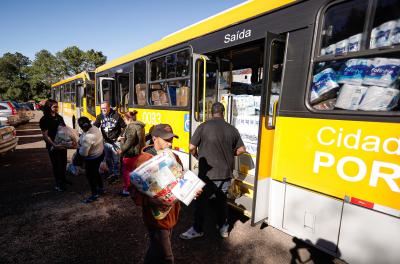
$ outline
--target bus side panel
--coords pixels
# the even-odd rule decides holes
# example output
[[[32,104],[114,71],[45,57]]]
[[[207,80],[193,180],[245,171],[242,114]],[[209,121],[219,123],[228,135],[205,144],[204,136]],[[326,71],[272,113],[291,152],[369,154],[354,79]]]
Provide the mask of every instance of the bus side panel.
[[[147,134],[150,128],[154,125],[162,123],[166,123],[171,125],[173,132],[180,138],[175,138],[173,144],[173,148],[180,158],[183,164],[185,169],[189,169],[189,146],[190,116],[189,111],[164,110],[160,109],[145,109],[137,108],[135,109],[131,108],[130,111],[134,110],[138,111],[137,116],[137,120],[142,122],[146,124],[145,130]]]
[[[342,258],[351,263],[399,263],[400,257],[400,221],[398,218],[380,213],[370,210],[365,210],[364,208],[350,204],[345,204],[344,208],[339,241],[339,248]]]
[[[63,110],[62,115],[67,126],[71,127],[72,129],[73,125],[72,118],[75,114],[75,109],[72,109],[73,105],[72,103],[68,103],[64,102],[63,105]]]

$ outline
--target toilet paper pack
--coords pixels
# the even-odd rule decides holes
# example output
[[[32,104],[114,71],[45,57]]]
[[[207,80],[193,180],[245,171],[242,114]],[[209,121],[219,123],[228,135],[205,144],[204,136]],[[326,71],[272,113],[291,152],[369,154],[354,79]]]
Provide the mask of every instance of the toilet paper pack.
[[[341,83],[351,84],[356,85],[361,85],[365,76],[372,65],[371,60],[365,59],[351,59],[347,61],[346,61],[340,70],[338,78],[338,82]]]
[[[397,79],[400,73],[400,59],[376,58],[372,60],[373,67],[368,70],[362,83],[365,85],[378,86],[387,87],[392,86]]]
[[[354,52],[359,51],[361,46],[362,35],[361,33],[352,36],[348,38],[348,52]]]
[[[335,55],[339,55],[342,54],[347,53],[348,47],[348,43],[349,43],[348,39],[343,39],[345,40],[340,41],[335,44]]]
[[[318,101],[324,94],[340,86],[338,84],[336,81],[336,75],[335,71],[331,68],[328,68],[313,76],[313,83],[311,91],[311,97],[310,99],[311,103]]]
[[[344,84],[341,88],[339,92],[335,106],[337,108],[345,109],[350,110],[357,110],[359,106],[361,100],[363,96],[366,92],[368,88],[369,87],[362,86],[358,86],[354,85]]]
[[[387,88],[376,86],[369,87],[362,100],[358,108],[358,109],[366,111],[388,111],[392,109],[397,106],[399,98],[400,91],[396,89],[391,88]]]

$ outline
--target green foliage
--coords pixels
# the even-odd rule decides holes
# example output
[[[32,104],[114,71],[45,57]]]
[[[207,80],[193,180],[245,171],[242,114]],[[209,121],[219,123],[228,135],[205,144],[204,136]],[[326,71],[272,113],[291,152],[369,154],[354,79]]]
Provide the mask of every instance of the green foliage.
[[[68,47],[62,51],[58,52],[54,55],[46,50],[42,50],[36,53],[33,63],[25,56],[17,52],[15,54],[5,53],[0,59],[0,99],[24,100],[49,98],[50,94],[50,88],[52,84],[60,80],[80,73],[83,71],[91,71],[106,62],[106,58],[101,51],[96,51],[92,49],[85,51],[80,50],[77,46]]]

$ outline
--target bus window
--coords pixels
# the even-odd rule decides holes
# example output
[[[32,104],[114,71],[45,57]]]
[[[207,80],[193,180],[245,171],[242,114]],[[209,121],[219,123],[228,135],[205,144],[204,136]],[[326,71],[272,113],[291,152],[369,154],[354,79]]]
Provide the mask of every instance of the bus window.
[[[75,105],[76,101],[76,83],[74,82],[71,83],[70,97],[71,103],[74,103]]]
[[[91,115],[95,116],[95,87],[93,83],[87,83],[86,86],[86,96],[87,110]]]
[[[118,81],[118,88],[120,97],[119,100],[119,104],[121,108],[121,111],[126,112],[128,111],[129,103],[129,75],[119,75],[117,79]]]
[[[328,8],[322,18],[321,44],[335,46],[335,50],[332,54],[333,48],[321,48],[321,56],[317,56],[314,61],[308,96],[308,104],[313,110],[322,111],[340,111],[344,114],[354,112],[358,114],[383,114],[387,112],[399,111],[399,102],[400,53],[398,47],[400,43],[400,0],[383,0],[377,1],[367,10],[368,1],[353,1],[340,2]],[[343,13],[340,19],[335,19],[338,10]],[[330,43],[326,42],[327,34],[330,35]],[[330,25],[329,30],[326,25]],[[361,24],[365,24],[364,28]]]
[[[64,93],[63,102],[70,102],[70,91],[71,87],[69,83],[67,84],[65,84],[64,87]]]
[[[141,61],[134,64],[134,90],[135,94],[134,99],[134,104],[140,105],[143,106],[147,105],[146,88],[147,88],[146,83],[146,61]]]
[[[320,55],[330,55],[347,52],[348,40],[352,38],[352,43],[358,45],[352,51],[360,48],[363,35],[364,26],[367,8],[368,8],[368,1],[362,0],[357,0],[353,1],[349,1],[340,3],[332,6],[327,9],[324,17],[323,28],[321,34],[321,48]]]
[[[150,61],[151,69],[151,83],[148,96],[148,100],[151,105],[177,107],[185,107],[189,105],[189,78],[188,71],[189,73],[190,51],[188,50],[184,50],[178,52],[172,53],[162,57],[154,59]]]
[[[150,63],[151,67],[151,81],[166,79],[166,62],[165,57],[162,57],[151,61]]]

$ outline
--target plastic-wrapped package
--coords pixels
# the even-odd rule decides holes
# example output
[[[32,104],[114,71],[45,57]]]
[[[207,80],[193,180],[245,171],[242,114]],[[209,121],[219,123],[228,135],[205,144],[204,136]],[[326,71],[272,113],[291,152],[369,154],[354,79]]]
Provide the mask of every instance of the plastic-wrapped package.
[[[326,51],[325,48],[321,48],[320,55],[322,56],[326,55]]]
[[[348,38],[348,52],[354,52],[359,51],[361,46],[362,35],[361,33],[352,36]]]
[[[341,88],[338,95],[335,107],[343,109],[352,110],[357,110],[364,94],[365,94],[368,88],[369,87],[362,86],[358,86],[346,84],[344,84]]]
[[[242,140],[248,142],[252,143],[257,144],[258,139],[259,121],[259,116],[254,116],[256,115],[250,116],[245,116],[241,115],[243,116],[233,116],[232,121],[232,125],[235,126],[238,130],[241,136]]]
[[[397,22],[395,20],[391,20],[380,25],[375,37],[376,38],[375,43],[376,43],[376,47],[383,47],[392,45],[390,37],[395,29],[396,27]]]
[[[333,55],[335,53],[336,49],[336,44],[333,44],[329,45],[329,46],[325,48],[325,55]]]
[[[171,190],[183,176],[183,170],[181,165],[176,160],[172,151],[168,149],[165,149],[158,154],[135,169],[130,175],[131,183],[141,192],[149,196],[160,200],[163,204],[170,205],[174,204],[176,201],[176,197],[171,192]]]
[[[336,100],[338,99],[334,98],[332,99],[330,99],[317,104],[313,106],[314,109],[319,110],[333,110],[335,108]]]
[[[58,126],[57,131],[54,142],[55,144],[59,144],[64,145],[68,148],[70,148],[77,144],[77,143],[79,139],[79,135],[77,131],[67,126]]]
[[[343,65],[340,71],[338,78],[338,83],[343,83],[355,85],[361,85],[365,76],[372,66],[372,64],[371,60],[365,59],[350,59]]]
[[[365,85],[377,86],[388,87],[392,86],[397,79],[400,73],[400,59],[376,58],[372,60],[373,67],[370,68],[364,78],[363,83]]]
[[[376,39],[377,41],[377,35],[379,31],[379,27],[376,27],[371,30],[370,41],[369,49],[370,48],[371,49],[377,48],[377,44]]]
[[[396,44],[400,44],[400,19],[398,19],[396,23],[396,26],[392,32],[391,36],[390,37],[390,41],[392,45]]]
[[[340,41],[335,44],[335,55],[343,54],[347,52],[348,48],[348,43],[349,43],[348,39],[343,39],[345,40]]]
[[[370,111],[388,111],[392,109],[397,106],[399,98],[400,91],[396,89],[390,88],[385,88],[376,86],[369,87],[362,100],[358,108],[359,110]]]
[[[313,76],[313,83],[311,91],[311,96],[310,100],[312,104],[313,103],[319,101],[323,96],[325,94],[329,92],[338,87],[339,87],[338,83],[336,81],[336,75],[335,71],[331,68],[328,68]]]
[[[233,115],[255,115],[256,113],[255,99],[253,95],[235,95],[232,97],[233,101]]]

